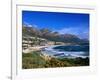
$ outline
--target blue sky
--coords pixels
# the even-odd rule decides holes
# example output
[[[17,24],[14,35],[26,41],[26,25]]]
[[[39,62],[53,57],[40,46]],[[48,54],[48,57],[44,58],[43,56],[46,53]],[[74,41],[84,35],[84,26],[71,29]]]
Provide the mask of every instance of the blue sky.
[[[76,35],[81,38],[87,38],[88,40],[89,36],[89,14],[75,13],[64,13],[58,12],[60,13],[56,12],[42,12],[36,11],[38,12],[34,11],[23,11],[22,14],[22,22],[24,25],[28,25],[28,27],[32,27],[33,26],[39,28],[39,29],[46,28],[50,29],[50,30],[59,32],[60,34],[64,34],[69,33],[67,34],[72,34]]]

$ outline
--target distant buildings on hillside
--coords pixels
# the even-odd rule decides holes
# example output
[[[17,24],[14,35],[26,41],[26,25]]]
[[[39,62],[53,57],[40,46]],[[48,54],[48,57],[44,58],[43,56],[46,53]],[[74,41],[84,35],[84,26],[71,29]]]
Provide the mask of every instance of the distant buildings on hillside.
[[[55,45],[64,45],[66,43],[60,42],[48,41],[47,39],[36,37],[23,37],[22,40],[22,49],[24,50],[30,47],[40,46],[44,46]]]

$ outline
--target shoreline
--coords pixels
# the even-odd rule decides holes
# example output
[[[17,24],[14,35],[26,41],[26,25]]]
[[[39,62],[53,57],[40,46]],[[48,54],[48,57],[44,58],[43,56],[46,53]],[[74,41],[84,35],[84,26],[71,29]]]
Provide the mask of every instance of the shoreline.
[[[86,58],[90,56],[86,54],[90,52],[80,51],[59,51],[51,48],[55,47],[57,46],[53,46],[51,47],[45,48],[45,51],[42,51],[42,53],[47,54],[50,56],[52,56],[58,58],[62,57],[73,58],[81,57],[82,58]],[[63,46],[61,45],[56,45],[59,46]],[[85,54],[85,55],[84,56],[84,54]]]
[[[52,48],[57,46],[62,46],[62,45],[52,45],[52,46],[35,46],[35,47],[30,47],[24,50],[23,50],[23,53],[26,53],[27,54],[27,53],[30,53],[34,51],[41,51],[42,54],[47,56],[48,55],[48,56],[53,56],[54,57],[54,55],[58,55],[58,56],[55,56],[55,57],[62,57],[63,56],[68,58],[77,58],[77,57],[85,58],[90,56],[84,56],[79,54],[74,54],[74,53],[77,53],[77,52],[69,52],[67,51],[65,52],[65,51],[61,51],[60,53],[59,51],[53,51]],[[83,52],[78,52],[78,53],[81,53],[82,54]],[[64,55],[61,55],[61,54],[64,54]],[[44,51],[42,51],[44,49]],[[54,54],[55,53],[55,54]],[[71,54],[70,53],[71,53]],[[69,56],[70,55],[70,56]]]
[[[47,46],[36,46],[34,47],[30,47],[22,51],[24,53],[29,53],[33,51],[39,51],[43,48],[49,47]]]
[[[33,51],[40,51],[45,48],[51,47],[62,46],[60,45],[49,45],[45,46],[40,46],[30,47],[22,51],[24,53],[29,53]]]

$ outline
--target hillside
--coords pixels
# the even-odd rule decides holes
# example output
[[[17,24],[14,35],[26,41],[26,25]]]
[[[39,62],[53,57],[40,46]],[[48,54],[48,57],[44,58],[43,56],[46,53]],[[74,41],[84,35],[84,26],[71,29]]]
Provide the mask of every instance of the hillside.
[[[42,57],[40,56],[41,52],[37,51],[38,52],[34,52],[26,54],[23,53],[22,56],[23,57],[22,60],[23,65],[22,63],[22,68],[25,69],[40,68],[48,68],[61,67],[65,67],[80,66],[88,66],[89,64],[89,58],[88,57],[83,59],[81,58],[76,58],[72,59],[66,58],[59,59],[61,58],[51,58],[47,60],[46,60]]]
[[[22,32],[23,36],[26,36],[37,37],[46,39],[50,41],[60,42],[69,43],[77,44],[82,45],[88,45],[89,43],[90,42],[86,39],[81,39],[75,35],[71,34],[59,34],[58,32],[54,32],[50,30],[47,28],[40,29],[33,27],[28,27],[23,25],[22,30],[23,34]]]

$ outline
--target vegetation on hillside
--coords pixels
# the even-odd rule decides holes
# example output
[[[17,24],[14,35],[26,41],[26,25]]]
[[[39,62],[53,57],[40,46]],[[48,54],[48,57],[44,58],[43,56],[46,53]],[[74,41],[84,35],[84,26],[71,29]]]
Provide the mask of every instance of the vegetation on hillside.
[[[50,60],[46,60],[42,57],[40,56],[41,52],[37,51],[33,51],[35,52],[24,54],[23,52],[22,57],[23,57],[22,60],[22,68],[25,69],[40,68],[48,68],[53,67],[51,68],[56,67],[65,67],[80,66],[88,66],[89,64],[89,58],[84,58],[86,59],[80,58],[71,59],[67,58],[51,58]]]

